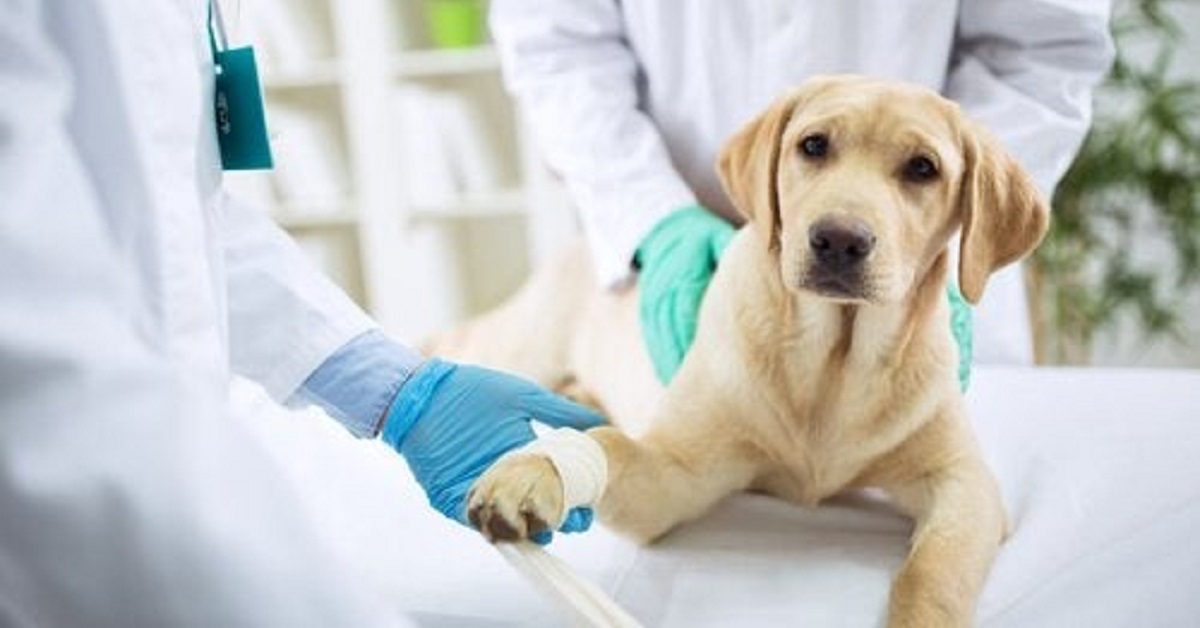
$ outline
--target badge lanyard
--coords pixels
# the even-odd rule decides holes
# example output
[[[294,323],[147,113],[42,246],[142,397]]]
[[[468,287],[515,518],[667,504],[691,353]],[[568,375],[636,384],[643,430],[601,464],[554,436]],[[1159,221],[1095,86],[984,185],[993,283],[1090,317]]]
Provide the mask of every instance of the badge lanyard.
[[[229,50],[218,0],[210,0],[207,29],[215,67],[214,100],[215,121],[223,170],[241,170],[272,169],[273,162],[266,125],[264,104],[253,47],[249,46]]]

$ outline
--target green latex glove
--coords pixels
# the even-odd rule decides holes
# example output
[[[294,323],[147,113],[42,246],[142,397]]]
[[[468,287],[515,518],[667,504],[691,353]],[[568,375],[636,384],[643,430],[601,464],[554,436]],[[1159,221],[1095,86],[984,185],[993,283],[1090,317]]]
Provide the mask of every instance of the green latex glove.
[[[961,294],[956,283],[952,281],[947,288],[947,294],[951,309],[951,327],[959,352],[958,376],[961,390],[965,392],[969,386],[973,353],[973,330],[972,313],[970,305]]]
[[[715,270],[718,260],[735,233],[732,225],[697,204],[675,211],[659,222],[643,241],[634,258],[639,267],[639,314],[644,341],[656,373],[662,383],[669,383],[678,369],[695,336],[700,303]]]

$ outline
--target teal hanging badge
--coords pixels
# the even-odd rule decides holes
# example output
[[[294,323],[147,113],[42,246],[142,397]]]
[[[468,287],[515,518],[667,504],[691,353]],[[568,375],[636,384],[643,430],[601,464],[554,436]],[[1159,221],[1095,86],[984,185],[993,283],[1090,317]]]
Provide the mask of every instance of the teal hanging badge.
[[[215,0],[209,2],[208,34],[215,65],[214,107],[216,128],[223,170],[242,170],[271,169],[273,165],[261,88],[253,47],[248,46],[235,49],[228,49],[220,8]]]

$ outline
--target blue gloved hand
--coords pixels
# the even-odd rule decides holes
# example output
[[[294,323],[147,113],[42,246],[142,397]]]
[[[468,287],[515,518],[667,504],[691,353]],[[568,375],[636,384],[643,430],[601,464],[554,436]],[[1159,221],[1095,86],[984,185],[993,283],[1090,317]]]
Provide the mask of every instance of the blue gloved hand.
[[[535,439],[529,421],[536,420],[553,427],[592,428],[607,423],[603,417],[591,410],[560,397],[529,381],[494,370],[431,359],[419,368],[398,392],[389,409],[381,439],[404,457],[435,508],[448,517],[468,526],[466,507],[467,494],[477,478],[501,455]],[[569,513],[559,531],[572,532],[587,530],[594,518],[590,508],[576,508]],[[549,543],[551,532],[546,530],[533,538],[540,543]]]
[[[717,262],[735,233],[733,226],[700,206],[690,206],[678,210],[664,218],[643,241],[636,254],[636,261],[639,267],[639,314],[644,342],[659,380],[666,385],[672,379],[694,339],[701,300],[716,269]]]

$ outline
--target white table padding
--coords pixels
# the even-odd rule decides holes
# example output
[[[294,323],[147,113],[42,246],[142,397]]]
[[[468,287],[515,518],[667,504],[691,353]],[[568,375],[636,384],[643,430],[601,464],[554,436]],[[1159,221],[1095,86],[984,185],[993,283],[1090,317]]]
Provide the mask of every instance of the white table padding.
[[[1200,371],[977,368],[968,399],[974,428],[1004,494],[1013,530],[992,571],[979,605],[981,627],[1167,627],[1200,625],[1200,375]],[[558,535],[550,550],[604,590],[647,626],[881,626],[890,578],[905,556],[910,523],[869,495],[844,498],[816,509],[802,509],[763,496],[739,495],[722,502],[710,515],[643,549],[597,526],[584,535]],[[296,492],[343,557],[360,568],[362,580],[345,586],[379,588],[423,626],[562,626],[566,615],[524,580],[481,538],[433,513],[400,460],[378,442],[359,442],[312,414],[284,414],[242,392],[238,402],[255,406],[259,433],[295,480]]]

